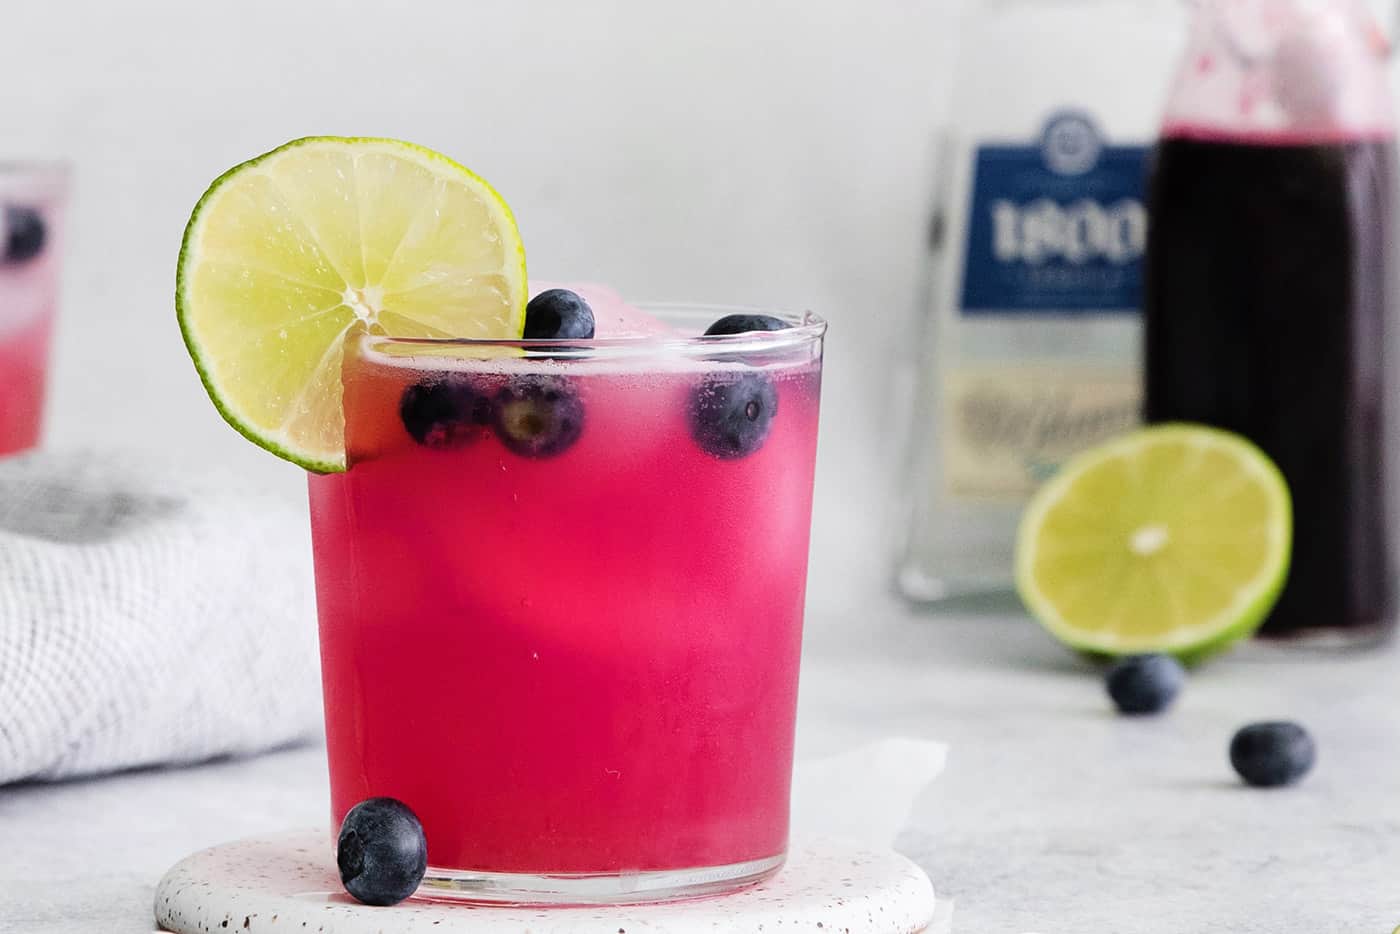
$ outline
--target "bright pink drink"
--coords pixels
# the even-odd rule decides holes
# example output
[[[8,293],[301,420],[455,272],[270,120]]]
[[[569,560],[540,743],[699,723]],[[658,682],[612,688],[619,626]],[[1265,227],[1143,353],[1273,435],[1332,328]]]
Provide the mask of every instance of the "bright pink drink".
[[[59,283],[62,209],[66,191],[66,172],[59,166],[0,164],[0,454],[14,453],[37,445],[41,431],[50,340]]]
[[[579,359],[471,359],[474,347],[443,357],[394,358],[378,350],[346,353],[345,379],[348,473],[310,478],[333,811],[337,821],[359,800],[380,795],[402,799],[420,816],[428,836],[430,878],[448,871],[539,876],[628,874],[639,899],[732,886],[776,870],[784,853],[818,413],[820,322],[768,335],[680,342],[580,342]],[[618,894],[608,887],[532,893],[541,900],[608,899]],[[740,391],[738,438],[719,410]]]
[[[0,400],[4,400],[0,405],[0,454],[7,454],[32,448],[38,443],[41,431],[50,336],[53,314],[50,306],[43,309],[30,321],[24,323],[14,332],[0,333]]]

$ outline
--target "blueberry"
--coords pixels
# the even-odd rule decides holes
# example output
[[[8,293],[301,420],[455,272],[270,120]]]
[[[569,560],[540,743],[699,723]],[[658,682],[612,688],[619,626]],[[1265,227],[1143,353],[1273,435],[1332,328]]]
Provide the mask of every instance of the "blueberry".
[[[595,333],[595,322],[593,313],[587,302],[578,294],[566,289],[549,289],[534,297],[527,305],[523,337],[527,339],[592,339]]]
[[[777,410],[778,398],[776,389],[771,379],[763,373],[723,373],[706,377],[692,390],[689,413],[692,436],[699,446],[713,456],[725,459],[742,458],[758,450],[768,435]]]
[[[418,443],[433,449],[447,450],[461,447],[484,435],[492,420],[492,407],[490,399],[477,390],[467,379],[457,374],[409,385],[400,399],[400,416],[406,430]]]
[[[580,438],[584,424],[584,406],[571,380],[558,376],[530,375],[513,379],[497,393],[494,406],[494,425],[497,436],[508,449],[517,454],[530,457],[551,457],[564,453]]]
[[[1316,749],[1313,740],[1304,728],[1293,722],[1261,722],[1242,727],[1235,735],[1230,746],[1230,757],[1233,767],[1245,782],[1255,787],[1277,787],[1295,783],[1310,771],[1316,759]]]
[[[1163,711],[1174,701],[1185,681],[1185,670],[1173,656],[1162,654],[1146,654],[1123,658],[1111,667],[1106,675],[1106,690],[1121,714],[1155,714]]]
[[[42,251],[46,241],[46,228],[40,214],[31,208],[20,206],[6,206],[4,210],[4,227],[5,237],[3,257],[0,258],[5,263],[20,263],[32,259]]]
[[[788,323],[774,316],[755,314],[731,314],[723,317],[712,324],[705,332],[706,336],[728,335],[755,332],[761,332],[782,330],[791,327]]]
[[[341,826],[337,847],[337,860],[342,884],[351,895],[364,904],[378,906],[395,905],[413,894],[423,878],[427,863],[427,845],[422,825],[414,813],[403,802],[387,797],[376,797],[360,802],[348,812]]]

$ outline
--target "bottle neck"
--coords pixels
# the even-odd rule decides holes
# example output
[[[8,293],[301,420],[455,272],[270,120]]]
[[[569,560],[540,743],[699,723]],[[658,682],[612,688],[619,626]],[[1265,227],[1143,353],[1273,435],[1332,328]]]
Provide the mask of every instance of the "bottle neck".
[[[1163,123],[1169,128],[1192,127],[1198,133],[1229,139],[1289,139],[1314,142],[1392,137],[1395,119],[1386,69],[1388,42],[1361,0],[1192,0],[1195,22],[1187,54],[1179,70]]]
[[[1194,43],[1220,47],[1246,67],[1266,63],[1282,47],[1308,37],[1322,37],[1332,47],[1346,46],[1350,54],[1385,57],[1389,51],[1389,41],[1363,0],[1185,0],[1195,13]]]

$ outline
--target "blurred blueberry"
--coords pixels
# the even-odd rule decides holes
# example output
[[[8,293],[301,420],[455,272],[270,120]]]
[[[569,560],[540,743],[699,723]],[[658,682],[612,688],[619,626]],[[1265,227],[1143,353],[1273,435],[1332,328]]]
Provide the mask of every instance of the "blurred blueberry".
[[[595,333],[595,319],[590,306],[579,294],[566,289],[549,289],[534,297],[527,305],[523,337],[527,339],[592,339]]]
[[[30,208],[21,206],[6,206],[4,210],[4,228],[5,234],[4,253],[0,260],[6,264],[21,263],[30,260],[41,253],[46,241],[46,229],[42,218],[38,212]]]
[[[1175,699],[1185,682],[1185,669],[1173,656],[1162,654],[1145,654],[1123,658],[1113,665],[1107,673],[1105,684],[1108,694],[1121,714],[1154,714],[1165,710]]]
[[[551,457],[564,453],[580,438],[584,424],[584,407],[572,381],[562,376],[532,375],[512,379],[496,396],[494,407],[494,426],[497,435],[508,449],[517,454],[529,457]]]
[[[693,438],[702,449],[716,457],[727,459],[742,458],[757,451],[768,436],[778,405],[778,395],[772,380],[763,373],[724,372],[706,377],[692,390],[689,415]]]
[[[427,844],[422,826],[415,814],[403,803],[393,798],[377,797],[360,802],[348,812],[341,826],[337,847],[337,861],[342,883],[350,894],[364,904],[378,906],[394,905],[413,895],[423,878],[427,863]]]
[[[761,332],[782,330],[791,327],[788,323],[777,317],[767,315],[739,313],[727,315],[714,322],[705,332],[706,336],[730,335],[754,332]]]
[[[433,449],[447,450],[461,447],[483,436],[492,420],[491,400],[481,393],[463,375],[451,374],[411,385],[405,389],[400,401],[400,416],[406,430],[418,443]]]
[[[1310,771],[1316,760],[1316,747],[1311,737],[1304,728],[1294,722],[1259,722],[1242,727],[1234,736],[1230,746],[1230,760],[1235,770],[1246,783],[1258,787],[1277,787],[1295,783]]]

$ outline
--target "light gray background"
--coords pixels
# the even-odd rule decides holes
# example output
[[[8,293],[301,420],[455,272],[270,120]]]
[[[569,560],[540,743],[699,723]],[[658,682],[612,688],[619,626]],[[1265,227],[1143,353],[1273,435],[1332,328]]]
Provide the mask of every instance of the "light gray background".
[[[173,273],[181,230],[199,193],[224,168],[299,135],[390,134],[450,152],[491,180],[515,209],[535,276],[608,282],[630,297],[763,304],[817,310],[831,320],[817,512],[814,589],[837,604],[884,583],[888,501],[898,448],[891,362],[907,347],[932,186],[932,136],[944,105],[960,0],[470,0],[413,0],[403,3],[332,0],[247,0],[226,4],[172,0],[7,3],[0,54],[0,157],[63,157],[77,169],[66,283],[53,375],[48,439],[55,444],[131,444],[235,463],[291,487],[299,473],[255,450],[222,424],[205,398],[179,341],[173,317]],[[1103,75],[1143,87],[1143,107],[1154,108],[1160,74]],[[1167,4],[1171,0],[1080,0],[1087,6]]]
[[[300,483],[299,472],[258,452],[222,424],[199,387],[173,322],[173,275],[182,227],[201,191],[224,168],[299,135],[374,134],[407,138],[452,154],[488,178],[515,208],[534,276],[608,282],[630,297],[763,304],[818,310],[832,320],[824,434],[821,560],[843,571],[839,592],[883,574],[874,510],[891,474],[887,359],[908,322],[928,201],[930,139],[947,60],[949,7],[935,2],[649,2],[638,0],[350,3],[327,0],[250,0],[233,4],[132,0],[118,4],[28,3],[7,5],[0,68],[0,156],[62,156],[77,167],[69,261],[55,359],[49,439],[56,444],[141,444],[233,462],[284,484]]]

